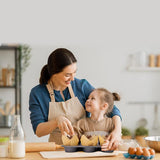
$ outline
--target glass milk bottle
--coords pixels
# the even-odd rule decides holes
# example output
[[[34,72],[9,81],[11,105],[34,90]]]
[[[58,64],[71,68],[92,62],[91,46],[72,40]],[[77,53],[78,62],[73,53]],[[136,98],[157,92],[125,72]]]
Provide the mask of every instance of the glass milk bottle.
[[[9,144],[9,157],[12,158],[21,158],[25,157],[25,140],[24,133],[20,120],[20,115],[15,115],[14,118],[14,122],[11,129],[10,133]]]

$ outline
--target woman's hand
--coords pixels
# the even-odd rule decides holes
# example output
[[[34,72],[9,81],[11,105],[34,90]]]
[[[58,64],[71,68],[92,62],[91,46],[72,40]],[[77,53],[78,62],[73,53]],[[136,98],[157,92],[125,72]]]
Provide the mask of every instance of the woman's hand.
[[[60,116],[56,118],[58,128],[59,128],[62,134],[66,133],[65,132],[69,135],[71,136],[74,135],[74,130],[71,123],[67,118],[63,116]]]
[[[107,143],[108,141],[107,146],[108,144],[107,149],[108,150],[114,150],[118,148],[118,145],[121,139],[121,133],[119,133],[119,130],[114,129],[109,135],[106,140]]]
[[[116,116],[112,117],[112,118],[114,126],[114,130],[110,133],[106,140],[109,141],[108,146],[108,148],[107,146],[108,150],[113,150],[117,149],[119,143],[121,139],[121,120],[119,116]]]
[[[120,133],[115,130],[113,130],[110,134],[105,141],[105,143],[101,146],[101,150],[103,151],[114,150],[118,148],[119,141],[121,140],[121,133],[120,135],[118,134]]]

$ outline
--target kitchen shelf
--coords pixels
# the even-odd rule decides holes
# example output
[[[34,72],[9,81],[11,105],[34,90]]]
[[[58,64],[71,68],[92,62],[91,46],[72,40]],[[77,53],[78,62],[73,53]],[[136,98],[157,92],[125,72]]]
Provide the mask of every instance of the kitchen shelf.
[[[11,50],[18,49],[18,46],[9,46],[5,45],[7,46],[3,45],[0,45],[0,49],[3,50]]]
[[[149,102],[145,101],[129,101],[128,104],[160,104],[160,101],[147,101]]]
[[[6,126],[0,126],[0,129],[10,129],[12,127]]]
[[[15,86],[0,86],[0,88],[15,88]]]
[[[130,71],[138,71],[136,72],[148,71],[146,72],[150,71],[152,72],[153,71],[160,71],[160,67],[128,67],[127,70]]]
[[[15,104],[13,104],[15,107],[15,114],[20,114],[21,116],[21,64],[19,60],[20,54],[21,54],[18,46],[9,46],[1,45],[0,48],[0,56],[1,60],[2,60],[3,56],[2,57],[1,59],[1,54],[3,54],[5,57],[5,53],[8,53],[9,50],[9,54],[13,54],[13,56],[6,58],[9,59],[10,57],[11,61],[11,62],[15,62],[12,64],[14,64],[13,68],[15,71],[14,79],[14,83],[12,85],[8,86],[6,84],[4,85],[0,85],[0,91],[2,94],[2,90],[3,88],[3,93],[5,88],[5,93],[6,95],[10,93],[10,90],[8,89],[12,89],[14,90],[13,94],[14,99],[13,103]],[[3,125],[3,122],[2,124],[1,122],[0,128],[9,128],[12,126],[8,125]],[[2,119],[3,120],[5,121],[1,115],[0,114],[1,120],[2,123]],[[7,60],[4,57],[5,61]],[[0,99],[2,99],[1,96]],[[6,56],[8,56],[7,54]]]

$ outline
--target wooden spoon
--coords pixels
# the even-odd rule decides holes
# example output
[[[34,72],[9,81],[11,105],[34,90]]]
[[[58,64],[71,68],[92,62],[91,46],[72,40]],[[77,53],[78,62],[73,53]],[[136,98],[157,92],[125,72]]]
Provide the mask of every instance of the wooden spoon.
[[[11,104],[10,101],[7,101],[4,108],[5,108],[5,114],[8,115],[9,113]]]
[[[0,107],[0,112],[2,115],[6,115],[3,109],[1,108]]]

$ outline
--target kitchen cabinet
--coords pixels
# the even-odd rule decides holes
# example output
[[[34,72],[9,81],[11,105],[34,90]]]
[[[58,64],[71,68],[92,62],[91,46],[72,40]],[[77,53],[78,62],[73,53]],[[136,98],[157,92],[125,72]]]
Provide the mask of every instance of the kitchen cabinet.
[[[3,128],[7,128],[11,127],[11,122],[14,114],[20,114],[21,116],[21,71],[20,54],[19,46],[0,46],[0,91],[0,98],[1,102],[0,107],[0,127]]]
[[[141,85],[144,86],[140,88],[141,90],[141,94],[137,94],[133,99],[140,99],[140,96],[142,100],[143,98],[143,101],[129,100],[128,104],[134,106],[134,105],[141,106],[152,106],[153,112],[153,121],[151,125],[152,128],[151,128],[149,132],[152,134],[157,134],[160,130],[160,123],[159,118],[158,116],[160,103],[159,98],[159,97],[155,95],[159,95],[159,91],[158,82],[160,69],[159,65],[158,64],[157,67],[153,67],[145,66],[144,67],[140,66],[129,66],[126,70],[130,72],[130,76],[132,73],[132,76],[135,75],[134,80],[135,84],[147,84],[145,85]],[[148,94],[146,93],[150,91],[154,93],[151,94]],[[139,122],[143,119],[141,119],[137,122]],[[141,81],[139,80],[143,80],[143,82]],[[133,90],[135,89],[133,88],[132,88]],[[142,91],[143,89],[144,91],[144,92]],[[142,109],[143,108],[139,109],[142,110]],[[149,73],[144,73],[147,72]],[[141,78],[144,77],[146,78]],[[154,87],[154,91],[153,89]]]
[[[160,67],[129,67],[127,68],[129,72],[130,71],[141,72],[151,72],[160,71]]]
[[[153,118],[154,116],[152,128],[154,130],[160,131],[159,129],[160,127],[160,122],[158,118],[158,112],[159,114],[158,109],[159,104],[160,106],[160,101],[147,101],[149,102],[145,101],[138,101],[140,102],[136,101],[132,101],[128,102],[128,104],[135,105],[141,105],[145,104],[143,105],[147,104],[145,105],[149,104],[154,106],[154,114]]]

